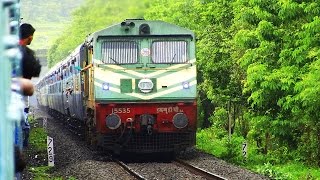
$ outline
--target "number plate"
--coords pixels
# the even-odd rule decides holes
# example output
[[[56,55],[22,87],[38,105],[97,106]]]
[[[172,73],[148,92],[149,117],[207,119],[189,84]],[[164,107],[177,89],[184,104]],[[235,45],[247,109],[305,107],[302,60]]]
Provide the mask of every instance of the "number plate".
[[[119,114],[126,113],[130,113],[131,111],[131,109],[129,108],[112,108],[112,113]]]

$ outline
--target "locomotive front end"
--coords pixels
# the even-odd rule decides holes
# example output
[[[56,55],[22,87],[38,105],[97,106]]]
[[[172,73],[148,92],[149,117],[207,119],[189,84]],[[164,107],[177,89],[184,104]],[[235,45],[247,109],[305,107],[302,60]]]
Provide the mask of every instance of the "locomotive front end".
[[[105,135],[99,137],[99,142],[105,147],[121,147],[127,151],[138,152],[164,152],[179,151],[192,146],[195,144],[196,114],[196,104],[191,102],[189,103],[159,103],[113,104],[98,104],[96,109],[100,112],[97,115],[99,131]]]
[[[91,109],[87,112],[93,112],[91,120],[94,128],[97,144],[107,149],[112,149],[143,153],[144,152],[169,152],[182,150],[195,144],[195,137],[197,117],[196,88],[197,83],[196,78],[195,40],[192,32],[180,27],[160,21],[128,20],[93,34],[91,43],[93,51],[92,60],[93,67],[88,77],[92,77],[92,89],[94,101]]]

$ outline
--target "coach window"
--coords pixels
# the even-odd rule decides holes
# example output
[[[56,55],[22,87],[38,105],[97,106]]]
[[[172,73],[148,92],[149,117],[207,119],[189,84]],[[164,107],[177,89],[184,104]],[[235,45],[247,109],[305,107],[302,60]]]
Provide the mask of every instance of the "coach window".
[[[67,73],[66,69],[63,70],[64,74],[64,77],[67,77]]]
[[[54,77],[55,77],[55,92],[57,92],[58,86],[58,82],[57,84],[58,80],[58,77],[57,79],[58,75],[56,73]]]
[[[73,65],[74,64],[70,65],[70,73],[72,76],[73,72]]]
[[[79,66],[79,59],[80,59],[79,55],[78,55],[75,60],[74,65],[75,66]],[[76,70],[75,73],[77,72]]]
[[[152,62],[154,63],[165,64],[169,64],[186,63],[188,59],[187,48],[187,42],[185,41],[154,41],[152,44],[152,53],[151,51],[152,57]]]
[[[103,63],[110,64],[132,64],[137,63],[138,59],[138,46],[136,42],[132,41],[118,41],[114,40],[116,41],[106,41],[102,43],[102,51],[101,58],[103,62]]]

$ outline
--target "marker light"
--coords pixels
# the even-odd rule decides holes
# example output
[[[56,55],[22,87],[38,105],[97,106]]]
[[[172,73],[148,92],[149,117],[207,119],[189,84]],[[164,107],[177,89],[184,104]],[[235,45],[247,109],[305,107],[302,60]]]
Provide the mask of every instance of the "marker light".
[[[189,82],[184,82],[182,83],[183,89],[189,89],[190,87]]]
[[[105,90],[109,90],[110,86],[109,83],[103,83],[102,85],[102,89]]]

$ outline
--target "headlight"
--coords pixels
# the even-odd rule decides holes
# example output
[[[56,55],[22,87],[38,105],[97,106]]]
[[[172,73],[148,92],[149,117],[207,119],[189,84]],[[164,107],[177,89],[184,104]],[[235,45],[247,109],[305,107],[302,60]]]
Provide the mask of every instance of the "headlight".
[[[141,79],[138,84],[138,86],[141,92],[146,93],[148,93],[152,91],[154,85],[152,81],[153,80],[147,79]]]
[[[189,82],[184,82],[182,83],[183,89],[189,89],[190,87],[190,86]]]
[[[121,125],[121,121],[120,117],[116,114],[111,114],[107,116],[106,119],[106,126],[110,129],[116,129]]]
[[[186,127],[188,124],[188,119],[186,115],[187,114],[182,113],[178,113],[174,115],[173,119],[173,123],[176,128],[180,129]]]

